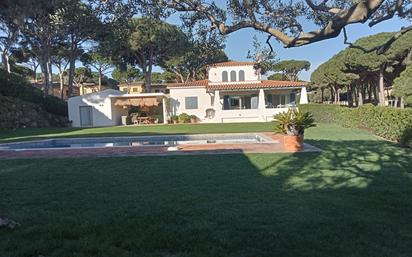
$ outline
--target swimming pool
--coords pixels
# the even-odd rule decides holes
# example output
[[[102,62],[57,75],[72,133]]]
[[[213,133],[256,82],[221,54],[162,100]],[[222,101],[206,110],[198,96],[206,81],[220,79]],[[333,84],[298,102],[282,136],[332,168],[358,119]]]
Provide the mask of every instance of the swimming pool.
[[[0,150],[25,150],[48,149],[67,149],[90,148],[121,147],[161,146],[174,147],[172,146],[187,145],[218,144],[237,144],[260,143],[278,143],[278,142],[262,134],[256,133],[238,133],[234,134],[211,134],[189,135],[170,135],[148,136],[116,137],[101,137],[79,138],[72,138],[50,139],[35,141],[23,142],[0,144]]]

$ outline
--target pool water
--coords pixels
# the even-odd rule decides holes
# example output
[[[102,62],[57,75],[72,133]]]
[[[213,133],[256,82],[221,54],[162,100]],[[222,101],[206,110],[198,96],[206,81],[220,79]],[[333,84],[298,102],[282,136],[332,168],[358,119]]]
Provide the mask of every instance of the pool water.
[[[264,142],[269,143],[277,143],[277,142],[261,134],[255,133],[240,133],[238,134],[214,134],[192,135],[173,135],[151,136],[118,137],[105,137],[83,138],[74,138],[52,139],[37,141],[0,144],[0,150],[16,150],[39,149],[57,149],[80,148],[93,148],[116,147],[128,147],[151,146],[168,146],[189,145],[212,144],[235,144],[256,143],[260,143]]]

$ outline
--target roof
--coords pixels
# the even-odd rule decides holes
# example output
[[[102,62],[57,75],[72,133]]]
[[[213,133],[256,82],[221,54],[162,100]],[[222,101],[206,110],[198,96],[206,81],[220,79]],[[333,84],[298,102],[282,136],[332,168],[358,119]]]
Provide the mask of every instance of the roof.
[[[306,82],[281,81],[271,80],[264,80],[259,82],[241,83],[209,83],[208,80],[201,80],[197,81],[183,83],[179,83],[169,84],[168,87],[205,87],[210,90],[241,90],[250,89],[273,88],[277,88],[298,87],[306,86]]]
[[[160,98],[166,97],[166,94],[162,93],[140,93],[138,94],[128,94],[114,95],[110,95],[107,97],[114,98],[143,98],[158,97],[162,97]]]
[[[223,62],[212,64],[211,64],[207,67],[220,67],[237,66],[246,66],[255,65],[255,62],[246,62],[230,61],[226,61],[228,62]]]
[[[130,85],[131,86],[143,86],[144,82],[142,81],[138,81],[140,82],[132,82],[129,84],[125,83],[121,83],[117,86],[121,87],[125,87]],[[168,84],[164,83],[153,83],[152,81],[151,87],[164,87]]]

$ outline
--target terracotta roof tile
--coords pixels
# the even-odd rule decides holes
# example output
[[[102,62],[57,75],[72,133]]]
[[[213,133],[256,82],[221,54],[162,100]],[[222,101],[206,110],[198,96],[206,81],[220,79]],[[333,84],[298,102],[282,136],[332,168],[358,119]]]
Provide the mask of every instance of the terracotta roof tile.
[[[265,80],[260,82],[242,83],[231,83],[209,84],[207,80],[198,80],[200,81],[195,81],[184,83],[179,83],[169,84],[168,87],[205,87],[212,90],[234,90],[249,89],[272,88],[298,87],[306,85],[306,82],[279,81],[271,80]]]
[[[204,80],[192,81],[184,83],[170,83],[166,85],[169,87],[203,87],[201,86],[206,87],[208,84],[208,80],[206,79]]]
[[[244,62],[232,61],[228,61],[226,62],[217,63],[213,64],[211,64],[207,67],[220,67],[237,66],[246,66],[253,65],[256,63],[254,62]]]

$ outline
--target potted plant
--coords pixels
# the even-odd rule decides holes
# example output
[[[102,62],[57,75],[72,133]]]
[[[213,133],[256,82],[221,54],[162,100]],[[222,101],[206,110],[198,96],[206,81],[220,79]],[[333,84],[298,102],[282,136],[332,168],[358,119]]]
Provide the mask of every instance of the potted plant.
[[[276,123],[275,132],[280,133],[284,135],[284,146],[285,150],[290,151],[299,151],[303,149],[303,145],[304,133],[305,129],[316,126],[314,119],[311,113],[307,112],[301,112],[297,109],[289,109],[289,111],[278,114],[274,116]]]
[[[198,119],[199,118],[195,115],[190,115],[190,122],[193,123],[197,123]]]
[[[173,124],[177,124],[178,122],[178,116],[176,115],[172,115],[170,118]]]

